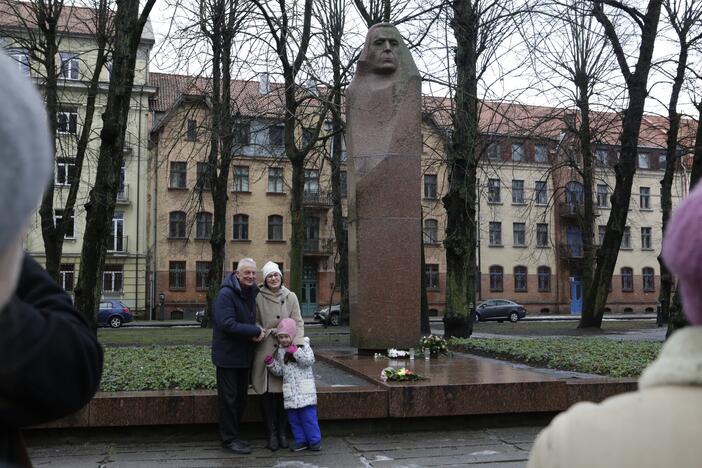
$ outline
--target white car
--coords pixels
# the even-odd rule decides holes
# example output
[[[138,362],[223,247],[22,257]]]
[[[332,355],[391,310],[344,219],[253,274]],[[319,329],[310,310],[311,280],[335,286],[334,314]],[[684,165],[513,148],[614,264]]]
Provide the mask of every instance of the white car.
[[[330,325],[337,326],[340,324],[340,304],[337,304],[330,307],[326,307],[318,310],[314,315],[315,320],[322,323],[326,325]]]

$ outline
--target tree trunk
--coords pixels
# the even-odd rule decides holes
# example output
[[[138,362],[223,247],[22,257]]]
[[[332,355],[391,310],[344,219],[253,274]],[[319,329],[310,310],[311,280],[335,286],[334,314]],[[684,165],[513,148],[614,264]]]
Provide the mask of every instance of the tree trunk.
[[[112,56],[113,64],[105,112],[102,116],[103,122],[95,182],[86,205],[86,227],[81,255],[81,267],[75,291],[75,303],[78,310],[85,316],[89,323],[95,327],[98,308],[102,292],[102,279],[108,240],[111,233],[111,227],[119,184],[119,176],[124,156],[123,150],[133,84],[134,80],[136,56],[143,28],[155,0],[147,0],[139,16],[139,2],[135,0],[122,0],[118,5],[114,19],[115,31],[115,38]]]
[[[596,2],[593,12],[604,28],[608,38],[613,45],[621,69],[627,84],[629,105],[624,114],[622,126],[620,159],[615,168],[615,187],[611,198],[612,204],[603,242],[597,254],[597,263],[593,279],[593,286],[584,295],[583,313],[578,328],[600,328],[607,299],[609,286],[617,259],[627,219],[632,186],[636,168],[640,127],[647,93],[647,84],[661,7],[661,0],[650,0],[642,26],[641,43],[634,73],[629,72],[627,59],[619,45],[619,39],[613,25],[603,11],[601,2]]]
[[[702,100],[697,104],[698,118],[698,124],[696,132],[695,143],[692,167],[690,177],[690,190],[696,185],[702,176],[702,124],[699,123],[702,122]]]
[[[477,160],[476,155],[478,120],[477,84],[478,36],[479,19],[470,0],[454,0],[453,5],[454,17],[451,23],[457,43],[456,51],[457,85],[455,99],[455,114],[453,118],[453,135],[447,151],[448,161],[448,190],[442,201],[447,213],[447,224],[444,245],[446,253],[447,274],[446,283],[446,307],[444,317],[444,337],[470,337],[473,327],[469,309],[475,300],[476,271],[476,251],[477,237],[476,218]]]
[[[669,127],[667,132],[666,151],[666,166],[664,176],[661,182],[662,234],[664,239],[673,207],[672,198],[672,187],[678,160],[678,136],[680,124],[680,115],[677,111],[677,105],[687,66],[688,52],[683,38],[681,43],[676,74],[674,80],[668,107],[668,115]],[[666,266],[660,254],[658,258],[660,269],[660,284],[659,300],[661,312],[657,317],[657,325],[661,326],[668,321],[670,301],[674,280],[673,276]]]

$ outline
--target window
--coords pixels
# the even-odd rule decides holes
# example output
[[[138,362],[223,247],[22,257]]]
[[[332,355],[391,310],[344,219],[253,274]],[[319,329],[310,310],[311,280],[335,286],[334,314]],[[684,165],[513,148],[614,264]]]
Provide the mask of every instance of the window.
[[[513,241],[515,246],[526,246],[525,229],[525,223],[513,223]]]
[[[534,161],[538,163],[548,163],[548,149],[546,145],[541,144],[537,144],[534,148],[535,149],[534,156]]]
[[[169,289],[174,290],[184,290],[186,286],[186,261],[170,261],[169,264]]]
[[[520,292],[527,292],[527,267],[523,266],[518,266],[514,268],[514,290]]]
[[[651,240],[652,234],[652,228],[650,227],[642,227],[641,230],[641,248],[645,250],[647,250],[651,249],[652,239]]]
[[[233,177],[233,192],[249,192],[249,166],[234,166]]]
[[[501,158],[501,147],[499,143],[490,143],[487,149],[487,154],[489,159],[492,160],[500,160]]]
[[[437,199],[437,175],[433,174],[425,174],[424,177],[424,197],[428,199]]]
[[[501,199],[500,192],[500,179],[488,179],[488,202],[493,203],[499,203]]]
[[[198,162],[196,167],[197,175],[197,189],[200,191],[207,191],[211,190],[211,178],[209,168],[209,163],[203,162]]]
[[[284,125],[274,125],[269,127],[268,131],[269,135],[269,144],[273,146],[282,146],[284,143]]]
[[[74,215],[65,221],[63,221],[64,214],[64,210],[60,209],[55,209],[54,220],[55,226],[59,226],[61,224],[65,224],[65,233],[64,238],[69,239],[75,239],[74,220]]]
[[[234,143],[241,146],[245,146],[250,144],[250,122],[238,122],[234,124],[233,135]]]
[[[608,186],[604,184],[597,184],[596,191],[596,196],[597,206],[601,208],[608,207],[609,200]]]
[[[512,180],[512,204],[524,204],[524,180]]]
[[[426,289],[433,290],[439,290],[439,264],[425,264],[425,283]]]
[[[659,169],[661,170],[665,170],[667,165],[667,155],[663,154],[658,156]]]
[[[549,241],[548,224],[544,223],[537,223],[537,247],[548,247]]]
[[[80,62],[78,57],[76,54],[68,53],[61,53],[60,56],[61,64],[60,75],[59,73],[60,78],[71,80],[77,80],[80,78],[79,73],[80,72],[79,67]]]
[[[213,219],[213,214],[206,212],[200,212],[196,214],[196,239],[206,240],[211,238],[212,233]]]
[[[512,152],[512,161],[519,162],[523,161],[524,159],[524,148],[523,144],[512,144],[511,148]]]
[[[104,268],[103,277],[103,292],[121,292],[123,288],[123,265],[110,264],[106,264]]]
[[[125,252],[126,248],[126,236],[124,236],[124,213],[115,211],[113,215],[110,236],[109,240],[108,251],[117,252]]]
[[[204,290],[208,289],[209,285],[208,277],[211,265],[211,262],[207,261],[196,261],[196,289],[200,290]]]
[[[268,217],[268,240],[274,240],[279,241],[283,240],[283,217],[279,215],[272,215]]]
[[[640,187],[640,209],[650,209],[650,188],[646,187]]]
[[[490,274],[490,290],[493,292],[498,292],[503,291],[503,268],[500,266],[491,266],[489,270]]]
[[[423,236],[425,244],[434,244],[438,243],[438,221],[433,219],[424,219],[424,225]]]
[[[183,189],[187,188],[187,183],[186,185],[187,177],[186,178],[187,170],[187,162],[178,162],[172,161],[170,164],[170,176],[169,187],[172,188]]]
[[[543,181],[535,181],[535,203],[538,205],[546,205],[548,201],[547,188],[547,182]]]
[[[301,143],[303,147],[304,147],[311,143],[315,140],[315,134],[313,130],[307,128],[303,128],[301,134]]]
[[[197,121],[194,119],[188,119],[186,123],[186,130],[185,139],[188,140],[193,141],[197,139]]]
[[[596,163],[598,166],[605,167],[608,165],[608,151],[605,149],[599,149],[595,151]]]
[[[489,246],[498,246],[502,245],[501,236],[501,222],[489,222]]]
[[[644,267],[642,271],[643,285],[643,290],[646,292],[651,292],[655,291],[654,274],[654,269],[650,267]]]
[[[169,212],[169,238],[176,239],[184,239],[186,236],[186,216],[184,212],[180,211]]]
[[[319,194],[319,171],[317,170],[305,169],[304,174],[304,193],[311,194]]]
[[[639,168],[644,169],[649,169],[650,167],[649,153],[639,153],[638,156],[638,160]]]
[[[20,73],[24,76],[30,76],[30,61],[29,54],[24,50],[10,50],[9,53],[11,57],[17,62],[18,69]]]
[[[598,244],[601,245],[603,244],[606,231],[606,225],[598,225]]]
[[[269,168],[268,173],[268,193],[283,193],[283,168]]]
[[[248,215],[242,214],[238,214],[233,216],[233,240],[248,240],[248,229],[249,219]]]
[[[340,171],[339,173],[340,187],[340,193],[342,198],[347,197],[348,189],[348,180],[347,171]]]
[[[55,185],[60,186],[70,186],[75,180],[75,158],[57,158],[56,163]]]
[[[58,133],[69,134],[77,134],[77,128],[78,112],[77,107],[68,106],[70,107],[60,107],[57,113],[57,125],[56,130]]]
[[[68,292],[73,291],[74,287],[75,269],[75,264],[61,264],[60,269],[59,283],[62,289]]]
[[[633,292],[633,270],[627,267],[621,268],[621,276],[622,292]]]
[[[537,273],[538,279],[538,292],[549,292],[551,287],[551,271],[549,267],[545,266],[540,266],[542,267],[538,267]]]
[[[623,249],[631,249],[631,242],[630,227],[626,226],[624,230],[622,238],[621,247]]]

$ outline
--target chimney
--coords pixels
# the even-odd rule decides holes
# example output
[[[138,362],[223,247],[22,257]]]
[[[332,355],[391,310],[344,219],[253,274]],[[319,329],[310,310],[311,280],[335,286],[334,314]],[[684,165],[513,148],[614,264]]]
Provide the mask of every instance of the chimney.
[[[259,80],[259,88],[260,94],[264,95],[269,93],[270,91],[270,78],[269,74],[266,72],[260,75]]]

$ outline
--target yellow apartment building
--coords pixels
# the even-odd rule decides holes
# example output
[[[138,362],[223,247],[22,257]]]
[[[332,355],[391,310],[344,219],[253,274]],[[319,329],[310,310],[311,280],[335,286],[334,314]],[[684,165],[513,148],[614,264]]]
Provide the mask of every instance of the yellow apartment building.
[[[132,103],[127,130],[124,165],[121,171],[121,183],[113,223],[113,231],[103,276],[103,298],[119,300],[139,314],[145,310],[147,234],[146,229],[146,172],[148,160],[148,135],[152,120],[149,99],[156,89],[148,85],[148,61],[155,38],[148,22],[142,35],[137,58]],[[55,217],[60,219],[70,185],[75,182],[76,147],[85,115],[88,82],[93,71],[96,58],[96,46],[93,26],[96,13],[93,9],[65,5],[59,22],[60,46],[56,72],[59,78],[59,106],[56,143],[57,152],[54,177],[55,195]],[[69,293],[73,290],[80,268],[80,258],[85,220],[84,205],[87,201],[95,174],[100,143],[101,117],[106,105],[110,66],[109,62],[101,72],[99,90],[88,149],[85,159],[71,232],[65,237],[61,268],[61,284]],[[29,51],[2,32],[13,28],[13,35],[23,23],[10,14],[19,11],[6,1],[2,4],[3,18],[0,22],[0,34],[3,46],[18,63],[20,70],[32,79],[41,91],[44,82],[39,64],[33,62]],[[24,244],[26,250],[40,262],[45,261],[40,219],[37,212]]]

